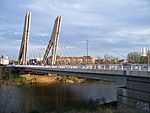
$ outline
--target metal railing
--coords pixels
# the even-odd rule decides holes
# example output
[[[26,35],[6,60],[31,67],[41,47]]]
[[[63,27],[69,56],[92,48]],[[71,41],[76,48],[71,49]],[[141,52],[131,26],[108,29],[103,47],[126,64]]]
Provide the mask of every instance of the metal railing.
[[[83,69],[98,70],[122,70],[137,71],[150,71],[150,67],[149,65],[139,64],[91,64],[85,65],[85,64],[83,65],[55,65],[51,66],[47,65],[43,66],[39,65],[10,65],[8,66],[21,67],[33,67],[48,68],[53,68],[68,69]]]

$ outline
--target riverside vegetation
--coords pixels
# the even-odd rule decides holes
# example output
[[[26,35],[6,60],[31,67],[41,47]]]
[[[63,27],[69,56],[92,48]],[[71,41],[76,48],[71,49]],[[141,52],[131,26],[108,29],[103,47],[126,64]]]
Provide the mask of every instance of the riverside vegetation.
[[[44,84],[59,83],[81,83],[85,82],[85,79],[82,78],[72,77],[60,75],[53,75],[43,76],[37,75],[39,76],[35,75],[31,75],[27,74],[28,75],[21,75],[22,81],[21,79],[21,83],[23,80],[25,83],[25,80],[27,84],[43,84],[44,86]],[[24,78],[26,79],[23,79]]]

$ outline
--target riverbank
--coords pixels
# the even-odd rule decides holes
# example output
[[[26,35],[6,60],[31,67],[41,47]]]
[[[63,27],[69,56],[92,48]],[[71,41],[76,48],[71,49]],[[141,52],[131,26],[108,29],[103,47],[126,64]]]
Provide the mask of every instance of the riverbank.
[[[86,79],[74,77],[70,77],[61,75],[35,75],[26,74],[22,75],[18,76],[20,77],[14,78],[13,77],[13,82],[17,84],[41,84],[39,85],[43,84],[44,86],[44,84],[59,83],[70,83],[68,84],[77,83],[84,83]]]

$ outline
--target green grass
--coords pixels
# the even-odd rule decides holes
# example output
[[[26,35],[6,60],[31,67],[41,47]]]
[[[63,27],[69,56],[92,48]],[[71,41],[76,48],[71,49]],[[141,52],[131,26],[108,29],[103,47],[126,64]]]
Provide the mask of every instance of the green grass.
[[[26,78],[24,77],[19,76],[19,77],[14,78],[11,80],[15,83],[26,83]]]

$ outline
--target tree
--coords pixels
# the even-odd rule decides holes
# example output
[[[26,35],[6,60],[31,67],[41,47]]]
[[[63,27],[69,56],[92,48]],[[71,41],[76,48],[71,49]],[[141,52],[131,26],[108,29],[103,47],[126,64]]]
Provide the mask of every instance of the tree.
[[[118,62],[117,63],[118,59],[118,58],[112,55],[110,55],[106,54],[105,56],[104,54],[104,64],[117,64]]]
[[[127,57],[129,63],[140,63],[140,53],[136,52],[132,52],[128,54]]]

